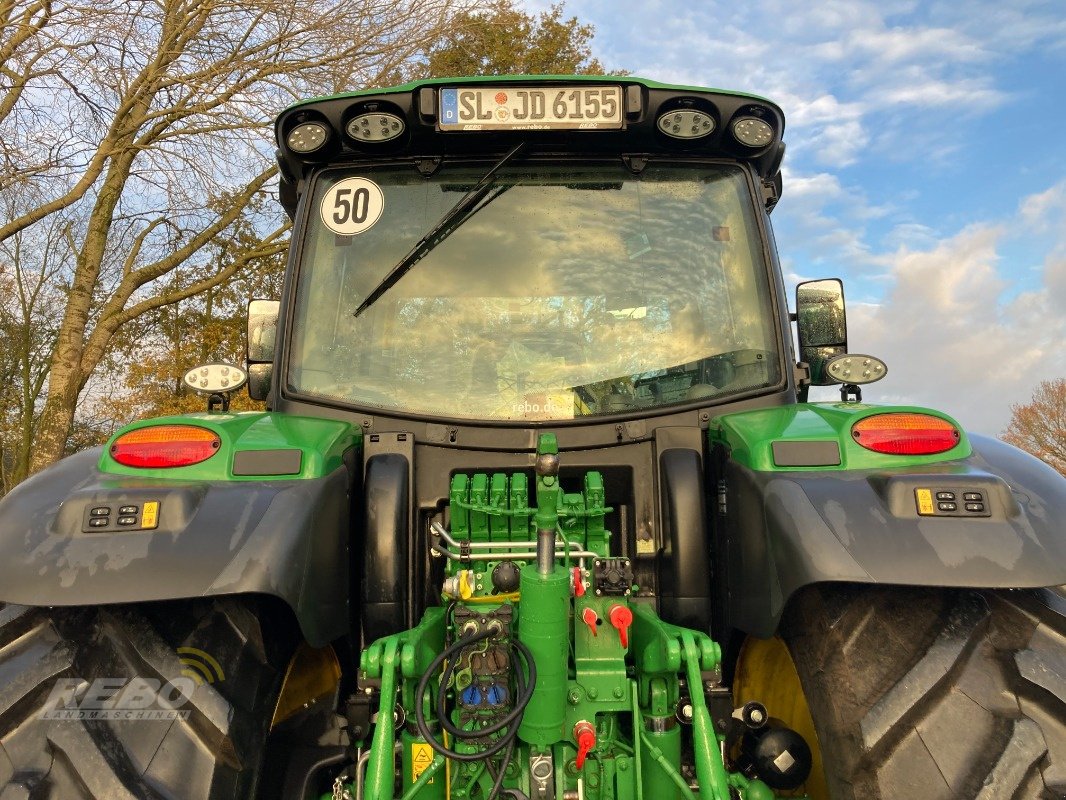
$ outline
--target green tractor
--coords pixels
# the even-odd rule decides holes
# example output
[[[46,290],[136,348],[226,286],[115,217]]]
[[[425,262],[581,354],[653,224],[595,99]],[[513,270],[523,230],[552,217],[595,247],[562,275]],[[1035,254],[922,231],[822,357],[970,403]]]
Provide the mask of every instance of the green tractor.
[[[310,100],[286,109],[276,121],[281,203],[295,225],[282,299],[250,303],[247,365],[197,366],[184,381],[209,397],[205,412],[138,422],[22,483],[0,506],[0,799],[245,798],[393,800],[670,800],[1062,798],[1066,783],[1066,481],[1037,459],[992,439],[968,435],[942,411],[863,403],[862,388],[887,374],[882,360],[848,352],[842,284],[834,279],[800,284],[790,311],[768,217],[781,194],[784,116],[775,103],[750,95],[622,77],[534,77],[435,80]],[[270,411],[230,413],[227,397],[244,384]],[[808,402],[808,387],[837,385],[840,402]]]

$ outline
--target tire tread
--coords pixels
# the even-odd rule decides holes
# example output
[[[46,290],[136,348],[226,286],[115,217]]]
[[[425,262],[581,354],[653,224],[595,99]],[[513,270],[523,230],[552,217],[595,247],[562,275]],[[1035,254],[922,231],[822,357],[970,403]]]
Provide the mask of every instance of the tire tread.
[[[0,604],[0,800],[121,800],[182,798],[204,800],[249,796],[254,790],[273,697],[280,682],[280,670],[268,654],[258,615],[237,598],[78,609],[42,609]],[[183,674],[177,647],[195,646],[217,657],[228,680],[198,685],[187,705],[188,720],[42,720],[39,715],[59,678],[137,677],[158,679],[162,684]]]
[[[826,776],[833,798],[873,800],[913,796],[951,800],[1003,800],[1014,797],[1066,798],[1066,614],[1066,598],[1059,594],[1044,598],[1039,592],[1000,592],[835,585],[820,585],[806,589],[791,602],[782,628],[805,689],[826,758]]]

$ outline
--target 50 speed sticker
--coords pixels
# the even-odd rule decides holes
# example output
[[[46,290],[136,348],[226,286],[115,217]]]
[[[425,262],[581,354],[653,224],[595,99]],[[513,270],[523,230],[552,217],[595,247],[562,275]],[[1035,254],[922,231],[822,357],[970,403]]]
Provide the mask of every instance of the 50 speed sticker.
[[[364,232],[373,226],[380,218],[384,203],[383,193],[378,185],[369,179],[357,177],[342,180],[327,190],[320,205],[320,216],[327,228],[340,235],[356,235]]]

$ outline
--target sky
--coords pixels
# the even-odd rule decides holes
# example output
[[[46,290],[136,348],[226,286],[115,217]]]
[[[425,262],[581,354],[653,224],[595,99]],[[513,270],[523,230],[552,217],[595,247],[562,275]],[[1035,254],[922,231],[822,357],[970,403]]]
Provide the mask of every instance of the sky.
[[[950,413],[972,432],[999,435],[1009,422],[1012,404],[1029,402],[1040,381],[1066,376],[1066,2],[1013,0],[896,1],[826,0],[804,5],[787,0],[640,0],[567,0],[564,12],[596,27],[593,51],[606,67],[661,81],[733,89],[762,95],[781,105],[786,116],[784,193],[771,217],[789,291],[800,280],[841,276],[847,298],[850,351],[878,355],[888,363],[888,377],[864,390],[864,401],[924,405]],[[522,0],[528,11],[542,12],[550,2]],[[837,389],[820,389],[811,399],[836,399]]]

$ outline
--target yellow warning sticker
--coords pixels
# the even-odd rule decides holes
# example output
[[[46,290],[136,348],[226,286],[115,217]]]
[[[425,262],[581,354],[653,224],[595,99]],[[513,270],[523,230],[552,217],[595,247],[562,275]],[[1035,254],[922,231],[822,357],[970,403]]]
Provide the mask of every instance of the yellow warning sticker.
[[[141,523],[141,529],[153,529],[157,527],[158,523],[158,517],[159,501],[148,501],[143,504]]]
[[[921,515],[930,515],[934,514],[934,507],[933,503],[932,490],[928,489],[916,489],[915,492],[917,502],[918,512]]]
[[[423,743],[412,743],[411,761],[412,767],[412,781],[417,781],[431,764],[433,759],[433,753],[432,748],[429,744]],[[432,778],[427,782],[431,784],[436,780]]]

